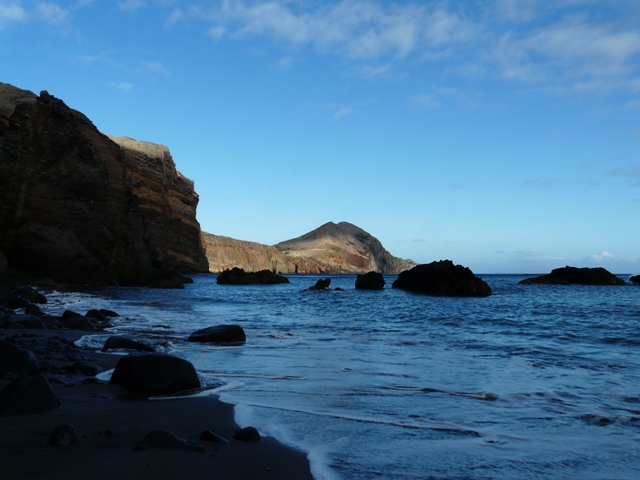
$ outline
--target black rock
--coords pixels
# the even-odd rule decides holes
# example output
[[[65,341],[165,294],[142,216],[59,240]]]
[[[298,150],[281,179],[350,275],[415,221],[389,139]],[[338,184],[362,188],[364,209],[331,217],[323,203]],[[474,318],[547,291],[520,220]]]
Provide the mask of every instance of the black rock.
[[[51,434],[49,440],[49,445],[56,446],[67,446],[76,443],[77,439],[77,432],[74,426],[70,424],[63,424],[56,427]]]
[[[69,310],[65,310],[61,316],[60,319],[61,322],[63,322],[71,318],[76,317],[82,316],[82,315],[76,312]]]
[[[109,321],[107,317],[103,313],[96,309],[91,309],[84,315],[88,318],[92,318],[101,322],[107,322]]]
[[[104,369],[98,365],[88,362],[80,361],[75,363],[66,369],[68,370],[73,371],[79,370],[83,374],[89,376],[93,376],[97,375],[103,371]]]
[[[309,290],[329,290],[329,286],[331,282],[331,279],[319,279],[316,283],[316,284],[311,287],[309,287]]]
[[[119,314],[113,311],[106,309],[100,309],[99,312],[108,317],[118,317],[119,315]]]
[[[119,336],[111,336],[106,340],[104,345],[102,349],[103,352],[112,349],[127,349],[141,351],[151,352],[155,352],[155,349],[152,347],[137,341],[123,337]]]
[[[53,391],[48,381],[43,375],[33,377],[28,377],[18,380],[12,382],[3,389],[0,393],[0,416],[11,416],[43,413],[54,409],[60,406],[60,402]]]
[[[207,452],[206,451],[203,446],[199,444],[185,440],[185,439],[165,430],[153,430],[144,437],[133,449],[137,451],[143,450],[147,448],[156,448],[174,450],[180,450],[193,451],[203,453]]]
[[[261,284],[275,284],[290,283],[286,277],[279,275],[268,270],[264,270],[257,272],[246,272],[240,268],[235,267],[231,270],[227,269],[217,276],[217,283],[223,285],[238,285]]]
[[[640,285],[640,275],[634,275],[636,276],[631,276],[629,280],[630,282],[635,283],[639,285]]]
[[[38,363],[34,355],[31,351],[23,349],[8,341],[0,340],[0,378],[11,380],[16,380],[21,379],[27,376],[39,375],[39,370]]]
[[[189,336],[188,341],[193,342],[230,343],[238,344],[246,342],[246,336],[244,330],[239,325],[235,325],[222,325],[214,326],[199,330],[193,333]]]
[[[172,394],[181,391],[200,388],[201,385],[194,367],[190,362],[181,358],[166,354],[154,353],[146,354],[132,354],[120,359],[115,368],[109,383],[120,385],[135,393],[148,396]]]
[[[199,440],[203,441],[207,441],[215,443],[220,443],[225,444],[230,442],[216,433],[209,429],[205,429],[201,434]]]
[[[97,331],[96,326],[92,323],[90,319],[84,316],[79,315],[67,319],[60,324],[61,328],[69,329],[87,331]]]
[[[31,304],[25,308],[25,313],[32,315],[34,315],[40,318],[44,317],[46,315],[45,314],[38,305],[34,304]]]
[[[29,300],[18,296],[12,296],[10,297],[3,297],[0,301],[2,305],[11,309],[26,308],[33,303]]]
[[[356,279],[355,286],[356,289],[374,290],[380,290],[384,288],[385,282],[382,274],[377,272],[372,271],[362,275],[358,275]]]
[[[393,282],[392,287],[431,295],[458,296],[468,297],[473,296],[491,296],[491,289],[487,283],[475,276],[469,268],[454,264],[449,260],[438,261],[428,264],[418,265],[410,270],[400,273],[397,279]]]
[[[573,284],[588,285],[620,286],[627,285],[625,281],[614,275],[602,267],[592,268],[581,268],[566,266],[566,267],[555,269],[549,274],[537,277],[525,279],[519,282],[521,284],[544,284],[567,285]]]
[[[44,329],[45,327],[40,317],[34,315],[28,314],[15,314],[13,315],[9,315],[6,320],[5,328],[16,328],[39,329]]]
[[[28,300],[33,303],[42,304],[47,303],[47,300],[45,296],[39,293],[31,287],[26,286],[16,289],[13,293],[14,295]]]
[[[253,427],[247,427],[240,430],[233,435],[233,438],[240,441],[249,442],[257,442],[261,440],[261,436],[257,429]]]

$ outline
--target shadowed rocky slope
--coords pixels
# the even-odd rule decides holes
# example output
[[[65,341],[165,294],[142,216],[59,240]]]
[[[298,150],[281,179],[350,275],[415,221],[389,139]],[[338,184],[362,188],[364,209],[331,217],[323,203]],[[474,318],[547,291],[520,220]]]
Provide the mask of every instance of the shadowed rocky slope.
[[[358,227],[346,222],[335,223],[330,222],[302,236],[271,246],[203,233],[203,241],[206,247],[211,272],[219,272],[225,269],[236,267],[242,268],[247,271],[257,271],[266,269],[283,273],[365,273],[371,271],[394,274],[411,268],[417,264],[409,260],[405,260],[392,256],[377,239]]]
[[[200,227],[195,216],[198,199],[193,183],[179,173],[166,147],[119,137],[109,137],[100,133],[85,115],[68,107],[60,100],[43,91],[40,96],[0,82],[0,253],[4,254],[10,269],[18,269],[26,281],[47,279],[62,283],[133,284],[163,283],[178,278],[177,273],[208,271],[208,266],[200,238]]]

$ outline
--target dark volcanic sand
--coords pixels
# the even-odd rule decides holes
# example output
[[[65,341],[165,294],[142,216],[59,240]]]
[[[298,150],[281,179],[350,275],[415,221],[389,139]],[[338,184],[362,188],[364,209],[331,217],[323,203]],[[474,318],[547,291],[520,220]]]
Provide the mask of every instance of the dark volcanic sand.
[[[147,400],[116,385],[97,383],[84,384],[85,375],[45,372],[62,404],[59,408],[47,413],[0,418],[0,479],[121,479],[136,478],[171,479],[256,479],[301,480],[312,479],[306,454],[284,446],[270,437],[255,443],[242,442],[230,438],[240,428],[234,423],[233,406],[221,402],[214,396],[158,400]],[[65,344],[54,336],[70,340],[78,339],[83,332],[47,329],[43,330],[0,330],[0,340],[12,337],[20,345],[33,351],[47,351],[48,361],[54,368],[74,364],[74,357],[98,364],[106,370],[114,367],[120,357],[81,349],[73,345],[50,347]],[[163,429],[204,446],[206,453],[150,448],[139,452],[131,450],[145,435],[155,429]],[[56,426],[70,422],[78,432],[78,443],[64,447],[48,445],[49,436]],[[228,445],[198,441],[200,433],[207,428],[230,440]],[[35,353],[39,361],[46,355]],[[56,378],[63,383],[54,383]]]

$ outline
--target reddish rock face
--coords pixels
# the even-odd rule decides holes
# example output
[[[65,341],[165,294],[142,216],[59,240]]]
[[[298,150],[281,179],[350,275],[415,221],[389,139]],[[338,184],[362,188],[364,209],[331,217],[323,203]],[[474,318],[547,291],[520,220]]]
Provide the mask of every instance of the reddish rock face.
[[[59,283],[130,284],[148,284],[181,273],[209,271],[200,236],[200,228],[195,216],[198,199],[192,182],[179,174],[167,148],[123,138],[119,143],[99,132],[89,119],[43,91],[40,96],[17,102],[12,112],[6,100],[0,103],[0,123],[7,126],[0,129],[0,249],[6,258],[9,268],[20,269],[25,280],[49,279]],[[0,84],[0,96],[9,90],[7,84]]]

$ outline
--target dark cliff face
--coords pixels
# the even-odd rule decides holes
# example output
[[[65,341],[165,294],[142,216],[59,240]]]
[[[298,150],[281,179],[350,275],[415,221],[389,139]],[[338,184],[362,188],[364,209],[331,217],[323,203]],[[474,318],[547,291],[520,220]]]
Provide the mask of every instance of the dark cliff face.
[[[195,272],[208,270],[195,213],[198,200],[192,182],[179,174],[167,150],[160,155],[147,155],[133,144],[121,146],[98,131],[86,117],[45,92],[33,101],[19,101],[7,121],[8,125],[0,134],[0,248],[10,268],[19,269],[27,280],[47,278],[60,283],[135,284],[153,284],[157,279],[172,276],[176,272]]]

